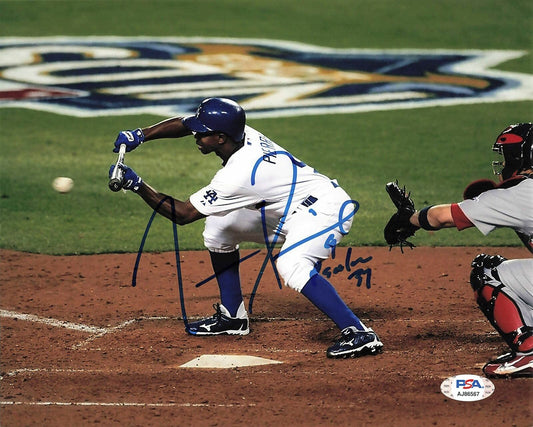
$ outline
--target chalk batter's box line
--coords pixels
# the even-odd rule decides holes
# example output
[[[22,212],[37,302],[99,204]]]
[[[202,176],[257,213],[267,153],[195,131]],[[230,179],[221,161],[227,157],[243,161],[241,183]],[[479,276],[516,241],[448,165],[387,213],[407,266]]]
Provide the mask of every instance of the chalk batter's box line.
[[[82,348],[91,342],[110,333],[114,333],[123,329],[132,324],[144,321],[171,320],[184,320],[180,317],[156,316],[146,316],[127,320],[113,327],[100,327],[76,323],[50,318],[41,317],[36,315],[23,313],[0,309],[0,317],[16,319],[31,322],[44,324],[55,327],[68,329],[91,334],[88,338],[72,346],[71,349],[78,349]],[[252,318],[253,321],[263,321],[267,322],[282,321],[299,321],[304,320],[321,321],[325,320],[317,318],[311,319],[278,317],[265,317],[263,318]],[[203,317],[197,317],[197,319],[201,319]],[[194,320],[196,317],[190,317]]]
[[[124,328],[134,323],[145,321],[172,320],[184,320],[180,317],[160,316],[144,316],[124,321],[115,326],[109,327],[102,327],[70,322],[52,318],[41,317],[36,315],[16,312],[3,309],[0,309],[0,317],[16,319],[37,323],[42,323],[50,326],[64,328],[92,334],[96,336],[102,336],[108,333],[111,333]],[[252,321],[266,322],[285,321],[323,321],[325,318],[281,317],[251,317]],[[421,322],[438,323],[448,323],[448,321],[416,319],[395,319],[395,322],[412,322],[417,323]],[[471,321],[469,319],[468,323],[485,323],[484,319]],[[385,321],[388,319],[382,319],[376,318],[372,321]],[[466,322],[468,321],[459,319],[455,322]],[[191,319],[200,319],[203,317],[191,317]]]
[[[173,320],[184,320],[180,317],[158,316],[149,316],[126,320],[115,326],[109,327],[100,327],[66,321],[50,318],[41,317],[36,315],[16,312],[3,309],[0,309],[0,317],[9,318],[44,324],[55,327],[68,329],[91,334],[88,338],[72,346],[71,349],[79,349],[100,338],[110,333],[114,333],[123,329],[130,325],[144,321]],[[304,321],[314,321],[323,322],[325,318],[308,318],[286,317],[254,317],[250,320],[259,322]],[[395,322],[423,323],[447,323],[447,322],[436,320],[400,319],[395,319]],[[467,321],[470,323],[484,323],[483,319],[474,321]],[[374,322],[385,321],[387,319],[373,319]]]
[[[166,316],[143,316],[136,318],[127,320],[115,326],[109,327],[102,327],[70,322],[52,318],[46,318],[31,314],[22,313],[0,309],[0,317],[10,318],[32,322],[45,324],[49,326],[64,328],[101,336],[108,333],[111,333],[124,328],[135,322],[165,320],[183,320],[183,318],[178,316],[174,317]],[[311,320],[320,321],[324,319],[318,318],[311,319],[309,318],[287,317],[253,317],[250,320],[271,322],[276,321],[292,321]],[[198,316],[192,316],[191,319],[201,319],[204,317]]]

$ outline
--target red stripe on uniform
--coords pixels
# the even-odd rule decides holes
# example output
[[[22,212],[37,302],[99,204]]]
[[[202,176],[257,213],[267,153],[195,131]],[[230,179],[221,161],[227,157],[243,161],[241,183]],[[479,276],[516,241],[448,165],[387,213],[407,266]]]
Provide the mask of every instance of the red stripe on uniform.
[[[473,226],[474,225],[466,216],[461,209],[457,203],[453,203],[452,205],[451,203],[451,212],[453,220],[455,225],[459,231]]]

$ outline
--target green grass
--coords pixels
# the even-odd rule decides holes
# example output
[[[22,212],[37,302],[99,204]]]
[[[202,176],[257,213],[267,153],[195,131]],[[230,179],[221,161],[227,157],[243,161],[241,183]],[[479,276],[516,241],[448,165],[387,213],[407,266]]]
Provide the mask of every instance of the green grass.
[[[291,40],[328,47],[403,48],[512,49],[531,50],[532,2],[487,0],[459,1],[330,1],[327,8],[319,1],[168,1],[121,0],[49,1],[0,1],[1,36],[101,35],[148,36],[221,36]],[[360,205],[352,231],[342,243],[346,245],[383,245],[382,229],[393,209],[384,188],[386,182],[397,178],[412,191],[416,206],[459,201],[464,187],[475,178],[490,178],[491,145],[498,132],[510,122],[532,120],[533,102],[515,102],[353,114],[253,120],[249,123],[322,172],[337,179]],[[151,211],[135,194],[111,193],[107,187],[107,170],[116,157],[110,149],[118,131],[148,125],[162,118],[154,116],[125,116],[81,119],[21,109],[0,109],[0,247],[35,252],[62,254],[136,251]],[[174,141],[166,140],[147,144],[126,157],[127,163],[157,189],[183,199],[209,181],[219,166],[219,158],[199,156],[191,138]],[[437,233],[419,232],[413,241],[418,245],[520,245],[510,230],[498,230],[487,238],[475,229],[462,231],[444,230]],[[171,223],[159,217],[154,224],[145,249],[151,251],[173,249]],[[202,249],[202,221],[179,229],[180,246],[184,249]],[[56,194],[50,185],[54,177],[64,175],[72,177],[76,185],[70,194]],[[532,73],[531,54],[502,65],[501,69]]]
[[[333,47],[432,48],[474,48],[531,49],[531,22],[533,7],[529,0],[438,0],[434,1],[416,0],[403,1],[391,0],[329,0],[326,5],[323,1],[313,0],[288,1],[284,0],[155,0],[75,0],[7,1],[0,1],[0,15],[2,19],[2,35],[19,36],[69,35],[180,36],[219,36],[282,39]]]

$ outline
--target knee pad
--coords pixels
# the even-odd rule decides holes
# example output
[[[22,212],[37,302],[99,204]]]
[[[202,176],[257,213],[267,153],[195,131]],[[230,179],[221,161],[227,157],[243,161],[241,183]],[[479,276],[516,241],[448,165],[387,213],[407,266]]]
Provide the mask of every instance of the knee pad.
[[[475,292],[481,287],[482,287],[487,279],[486,270],[490,271],[491,275],[497,275],[497,281],[501,283],[499,280],[499,276],[497,272],[496,267],[506,260],[505,258],[498,255],[492,256],[484,254],[478,254],[474,259],[471,264],[472,269],[470,277],[470,282],[472,287]]]
[[[472,263],[472,270],[470,280],[478,306],[489,321],[502,337],[513,351],[530,351],[533,347],[533,328],[525,325],[522,315],[519,308],[515,302],[505,291],[505,284],[501,282],[498,274],[497,267],[507,259],[497,255],[493,256],[482,254],[476,257]]]

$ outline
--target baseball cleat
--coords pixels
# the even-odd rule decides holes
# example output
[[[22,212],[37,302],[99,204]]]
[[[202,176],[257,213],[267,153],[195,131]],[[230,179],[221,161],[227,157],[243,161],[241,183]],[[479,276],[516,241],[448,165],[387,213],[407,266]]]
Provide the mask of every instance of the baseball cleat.
[[[249,321],[248,316],[244,308],[244,303],[241,302],[236,317],[231,317],[230,313],[223,305],[218,303],[213,305],[216,311],[213,316],[194,322],[189,323],[186,332],[192,335],[208,336],[213,335],[220,335],[224,334],[229,335],[247,335],[249,332]]]
[[[369,329],[366,331],[358,331],[355,327],[351,326],[341,330],[341,336],[334,345],[328,348],[327,353],[327,357],[332,358],[353,358],[368,355],[374,355],[381,353],[383,345],[373,330]]]
[[[488,377],[533,377],[533,353],[523,354],[511,352],[512,353],[507,353],[500,356],[494,360],[487,363],[483,368],[483,372]]]

